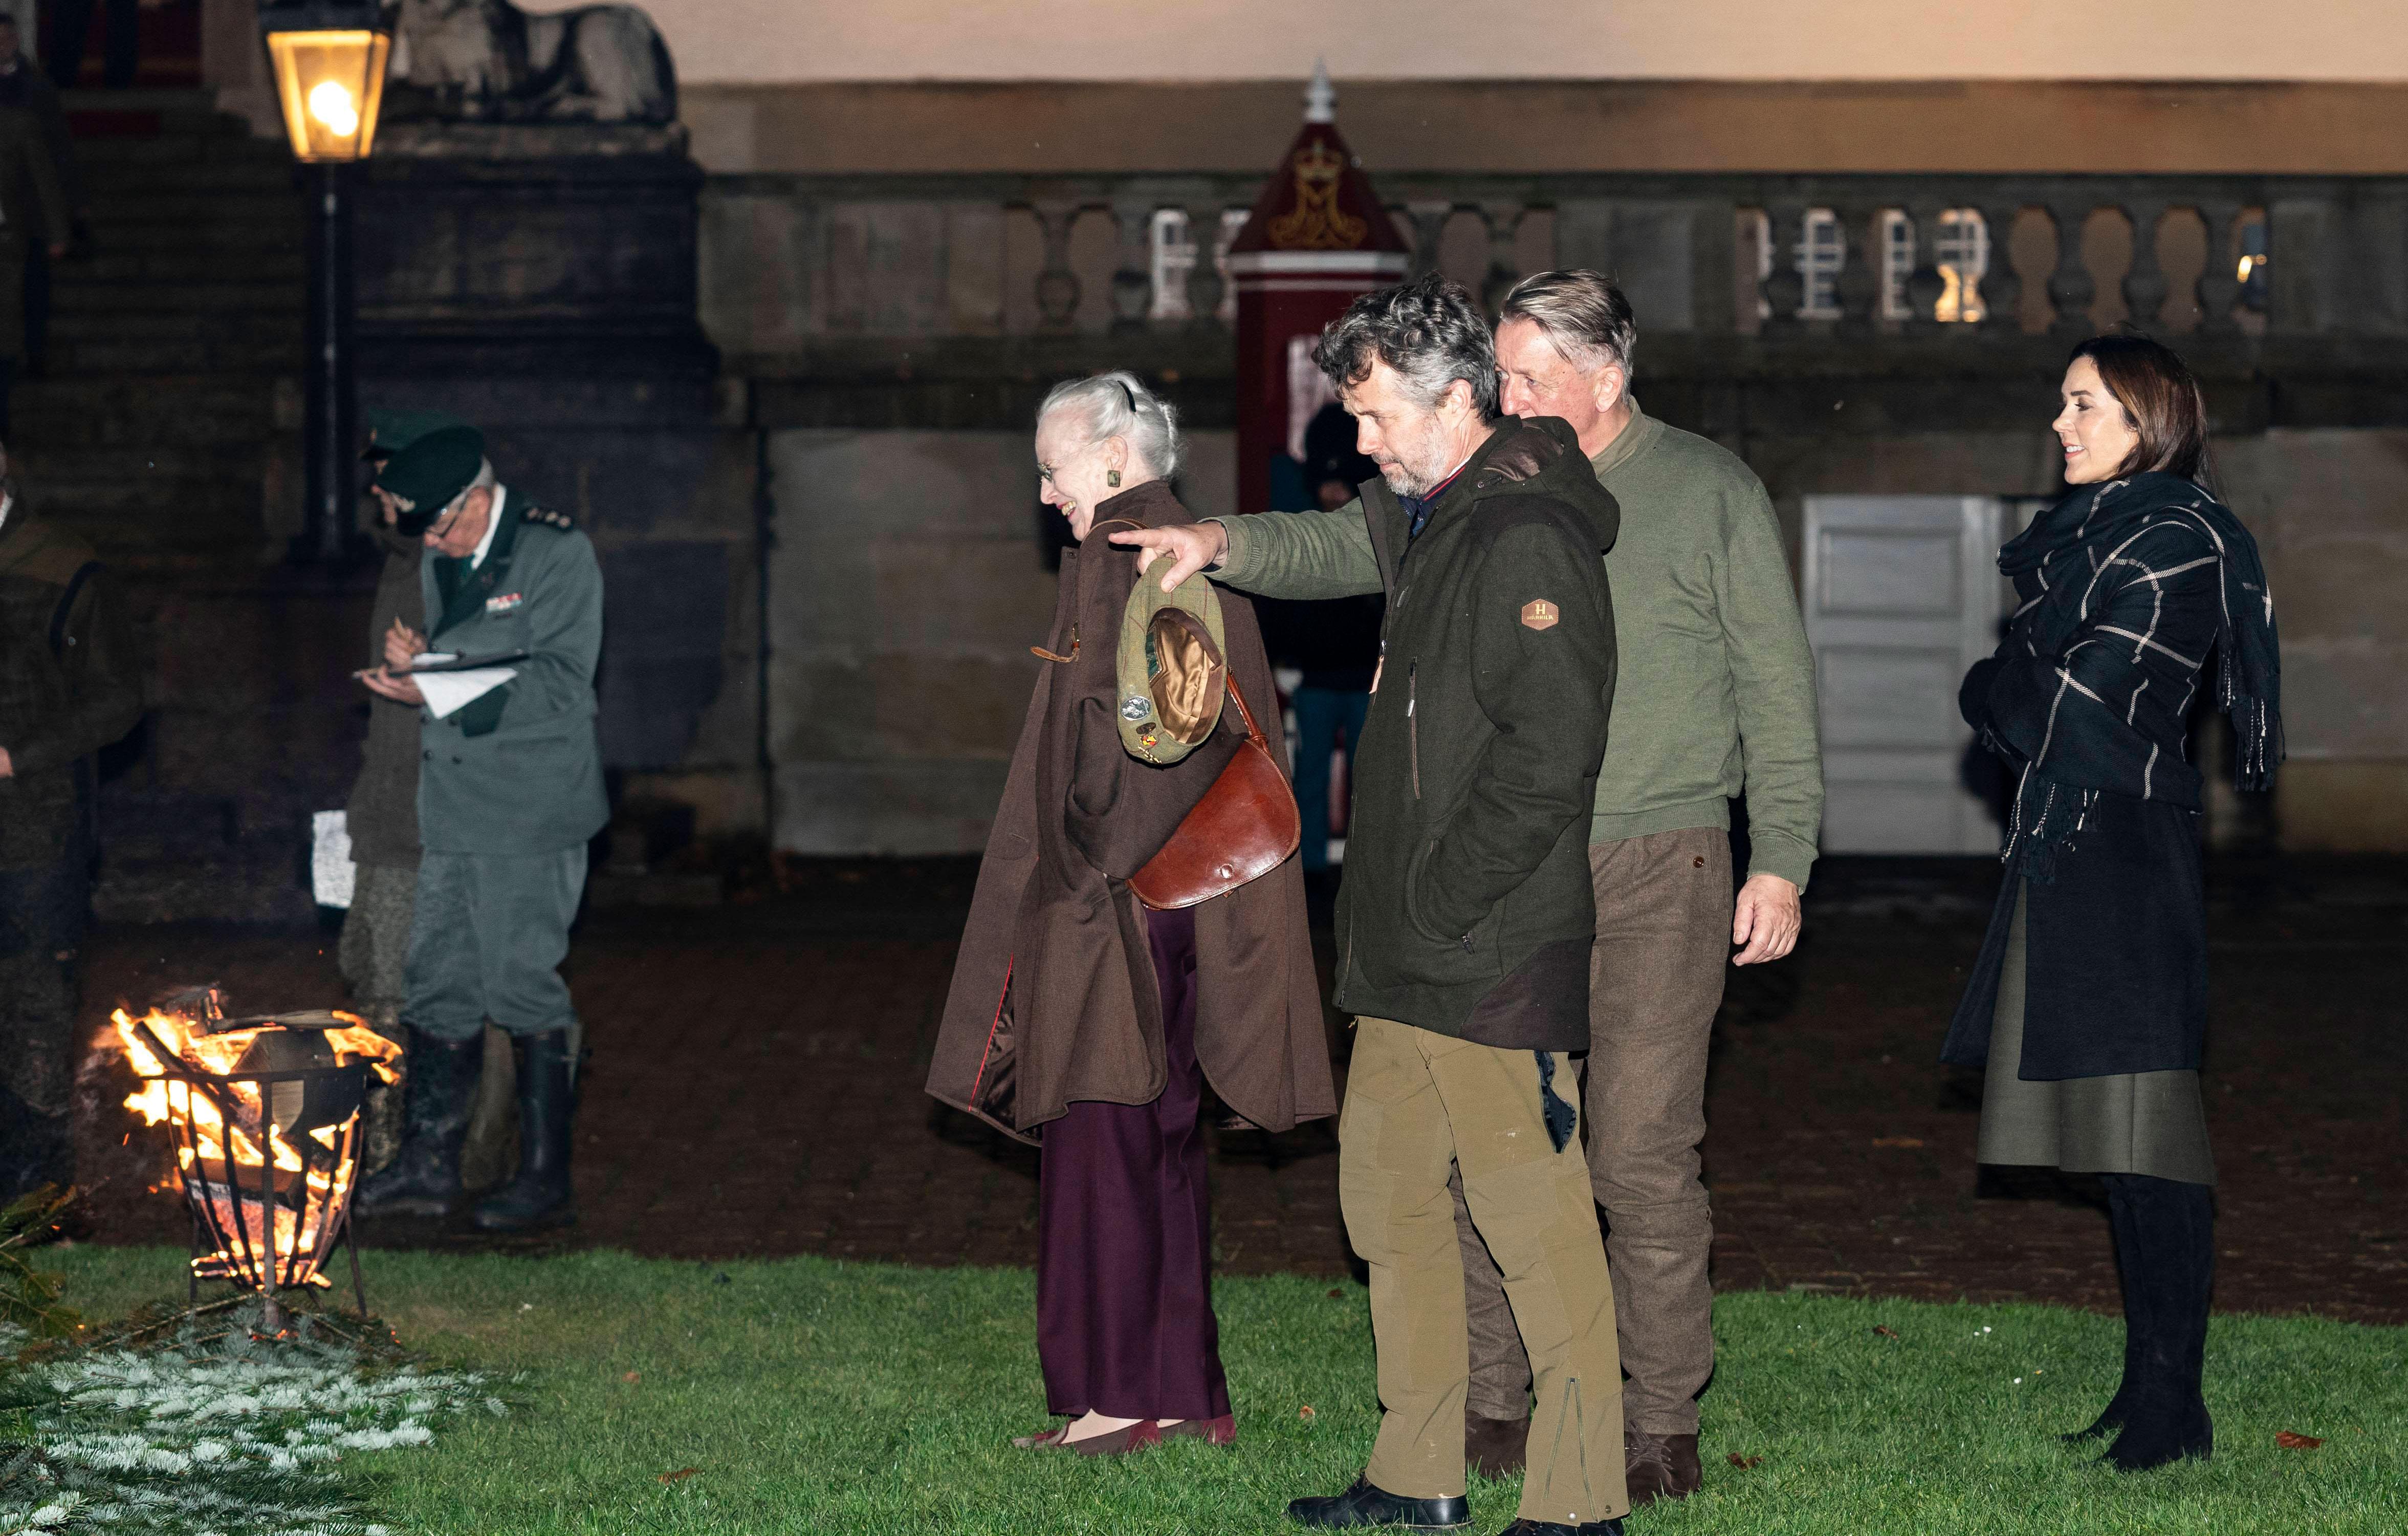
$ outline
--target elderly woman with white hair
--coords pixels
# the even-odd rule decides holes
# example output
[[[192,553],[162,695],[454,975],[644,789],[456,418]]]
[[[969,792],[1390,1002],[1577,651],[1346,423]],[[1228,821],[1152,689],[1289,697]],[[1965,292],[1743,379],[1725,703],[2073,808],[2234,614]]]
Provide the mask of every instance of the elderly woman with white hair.
[[[1091,1455],[1122,1455],[1182,1434],[1226,1445],[1236,1432],[1210,1296],[1208,1168],[1199,1114],[1205,1084],[1247,1122],[1276,1132],[1336,1109],[1297,860],[1195,905],[1150,908],[1129,887],[1247,740],[1241,714],[1222,696],[1189,703],[1190,752],[1175,762],[1147,761],[1121,727],[1149,716],[1146,685],[1126,683],[1123,668],[1162,642],[1162,619],[1129,629],[1140,556],[1109,541],[1110,531],[1191,522],[1168,483],[1182,454],[1173,409],[1129,372],[1064,382],[1041,405],[1035,448],[1043,500],[1061,513],[1079,547],[1064,553],[1054,627],[1039,646],[1036,682],[983,862],[926,1085],[933,1096],[1039,1148],[1039,1346],[1050,1412],[1064,1421],[1016,1444]],[[1251,605],[1236,594],[1217,595],[1218,634],[1195,618],[1212,603],[1199,581],[1169,599],[1146,598],[1218,665],[1256,712],[1273,709],[1273,683]]]

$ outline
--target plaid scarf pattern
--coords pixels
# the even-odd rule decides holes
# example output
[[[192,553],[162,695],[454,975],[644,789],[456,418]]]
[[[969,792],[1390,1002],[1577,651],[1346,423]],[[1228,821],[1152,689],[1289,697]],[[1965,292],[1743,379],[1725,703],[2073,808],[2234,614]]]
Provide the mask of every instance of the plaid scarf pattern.
[[[2099,793],[2199,808],[2202,778],[2186,758],[2186,720],[2210,659],[2216,659],[2214,699],[2232,720],[2239,787],[2264,788],[2284,754],[2279,708],[2279,646],[2271,595],[2254,538],[2231,513],[2194,483],[2170,474],[2151,473],[2086,488],[2050,509],[2000,552],[2000,566],[2021,599],[1988,675],[1985,744],[2023,766],[2003,857],[2024,852],[2033,879],[2049,880],[2055,854],[2081,831]]]

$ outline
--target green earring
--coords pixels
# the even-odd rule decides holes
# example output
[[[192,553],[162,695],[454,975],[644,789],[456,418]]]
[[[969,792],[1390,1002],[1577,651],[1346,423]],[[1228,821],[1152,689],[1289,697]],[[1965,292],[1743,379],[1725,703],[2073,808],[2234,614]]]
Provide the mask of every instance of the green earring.
[[[1121,483],[1121,472],[1116,469],[1110,469],[1107,474],[1107,482],[1110,487],[1117,488]]]

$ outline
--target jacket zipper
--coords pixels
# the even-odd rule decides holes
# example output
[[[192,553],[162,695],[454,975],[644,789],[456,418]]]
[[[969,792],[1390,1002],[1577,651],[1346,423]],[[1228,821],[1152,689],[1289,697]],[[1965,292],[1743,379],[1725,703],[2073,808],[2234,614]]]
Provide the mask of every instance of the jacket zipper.
[[[1409,663],[1408,693],[1409,757],[1412,787],[1415,798],[1419,799],[1422,794],[1418,763],[1418,724],[1416,712],[1417,696],[1417,659]]]

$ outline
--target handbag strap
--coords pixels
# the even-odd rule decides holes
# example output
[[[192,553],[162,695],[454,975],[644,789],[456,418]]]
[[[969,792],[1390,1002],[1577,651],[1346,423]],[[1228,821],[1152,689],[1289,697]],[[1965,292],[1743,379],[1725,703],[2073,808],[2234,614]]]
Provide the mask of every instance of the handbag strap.
[[[1246,726],[1250,741],[1254,745],[1268,752],[1268,739],[1256,723],[1236,681],[1233,668],[1227,668],[1225,657],[1225,681],[1228,694],[1235,703]]]

